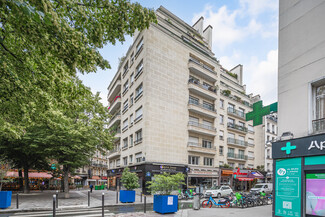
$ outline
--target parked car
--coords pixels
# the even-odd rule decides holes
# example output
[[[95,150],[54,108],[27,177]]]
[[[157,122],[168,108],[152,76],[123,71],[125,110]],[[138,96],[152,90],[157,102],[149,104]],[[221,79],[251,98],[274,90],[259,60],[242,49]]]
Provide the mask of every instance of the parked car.
[[[226,185],[221,186],[215,187],[205,191],[204,195],[205,197],[209,197],[211,195],[213,197],[218,197],[218,198],[228,195],[233,194],[233,193],[232,189],[228,186]]]
[[[272,193],[273,188],[273,184],[271,183],[259,183],[255,185],[250,191],[250,193],[252,193],[259,194],[260,192],[267,193],[267,194]]]

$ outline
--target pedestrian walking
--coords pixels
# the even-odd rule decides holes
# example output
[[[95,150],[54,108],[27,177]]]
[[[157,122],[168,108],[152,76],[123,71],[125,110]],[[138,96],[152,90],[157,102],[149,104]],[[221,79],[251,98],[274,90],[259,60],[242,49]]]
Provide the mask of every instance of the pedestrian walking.
[[[92,194],[93,187],[92,183],[91,185],[90,183],[90,191]]]

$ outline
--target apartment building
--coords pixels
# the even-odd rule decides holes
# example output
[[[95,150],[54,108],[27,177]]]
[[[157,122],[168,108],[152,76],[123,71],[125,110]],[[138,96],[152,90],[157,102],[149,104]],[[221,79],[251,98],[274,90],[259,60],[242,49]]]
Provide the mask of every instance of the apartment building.
[[[108,158],[107,153],[101,153],[101,152],[97,150],[93,156],[89,161],[89,165],[87,165],[83,167],[76,170],[77,175],[81,177],[82,178],[81,183],[85,186],[92,184],[93,185],[97,185],[106,184],[107,180]]]
[[[203,16],[192,27],[161,6],[157,11],[158,24],[152,24],[150,28],[134,35],[134,40],[109,86],[107,99],[109,103],[109,110],[112,116],[109,126],[111,130],[115,132],[116,139],[113,150],[109,153],[109,168],[108,173],[110,186],[115,186],[116,178],[120,177],[122,168],[129,166],[130,170],[138,173],[142,185],[156,173],[167,172],[173,173],[182,172],[186,174],[188,185],[206,184],[211,186],[219,184],[219,168],[227,164],[234,168],[254,168],[258,165],[264,164],[264,159],[260,162],[255,161],[255,156],[262,154],[255,143],[256,135],[251,121],[245,122],[245,113],[252,111],[252,103],[259,100],[259,96],[247,95],[245,91],[246,87],[243,83],[243,66],[239,65],[230,70],[225,69],[214,56],[212,49],[212,26],[203,29]]]

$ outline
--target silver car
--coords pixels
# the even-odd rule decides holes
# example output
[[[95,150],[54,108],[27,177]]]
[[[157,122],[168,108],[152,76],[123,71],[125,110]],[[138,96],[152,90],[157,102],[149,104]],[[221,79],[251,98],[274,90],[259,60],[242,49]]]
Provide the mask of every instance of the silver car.
[[[204,196],[207,197],[211,196],[213,197],[217,197],[219,198],[224,196],[233,194],[233,192],[231,188],[228,186],[225,185],[221,186],[215,187],[205,191]]]

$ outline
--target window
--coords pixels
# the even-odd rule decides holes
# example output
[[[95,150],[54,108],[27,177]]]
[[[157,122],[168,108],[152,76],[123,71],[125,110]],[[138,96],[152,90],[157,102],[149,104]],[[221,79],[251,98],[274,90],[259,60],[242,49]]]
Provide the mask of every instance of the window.
[[[220,99],[220,108],[224,108],[224,100]]]
[[[134,52],[132,52],[130,56],[130,67],[134,62]]]
[[[143,67],[143,60],[141,60],[141,61],[136,68],[136,73],[134,78],[137,79],[140,75],[142,73]]]
[[[124,69],[123,72],[123,76],[127,73],[128,69],[128,63],[127,61],[123,68]]]
[[[254,127],[252,125],[248,125],[248,131],[253,133],[254,131]]]
[[[267,149],[267,158],[270,158],[270,149]]]
[[[116,162],[116,167],[120,167],[120,159],[117,159]]]
[[[220,117],[219,122],[220,124],[224,124],[224,116],[222,115],[218,116]]]
[[[137,153],[135,155],[136,163],[138,163],[142,161],[142,152]]]
[[[228,148],[228,153],[229,157],[234,157],[235,150],[233,149],[235,148]]]
[[[203,87],[202,85],[203,88],[208,90],[211,89],[211,85],[207,84],[209,83],[203,82]]]
[[[193,122],[198,124],[199,122],[199,118],[194,117],[190,116],[189,119],[190,122]]]
[[[203,101],[203,108],[213,111],[214,111],[214,105],[205,101]]]
[[[191,96],[189,96],[189,104],[199,105],[199,99]]]
[[[123,130],[128,127],[128,119],[125,119],[123,122]]]
[[[245,123],[243,122],[238,121],[240,122],[237,124],[241,127],[245,127]]]
[[[141,38],[140,42],[137,44],[136,49],[136,55],[137,57],[142,49],[143,43],[143,38]]]
[[[128,138],[124,138],[123,141],[123,148],[127,148],[128,146]]]
[[[235,120],[231,118],[228,118],[228,123],[232,125],[232,127],[235,123]]]
[[[199,157],[197,156],[188,156],[188,164],[197,165],[199,165]]]
[[[224,161],[219,161],[219,166],[223,166],[224,165]]]
[[[130,155],[129,158],[129,162],[130,164],[133,163],[133,155]]]
[[[123,159],[123,163],[125,166],[128,165],[128,157],[124,157]]]
[[[204,157],[204,165],[207,166],[213,166],[213,158],[210,158]]]
[[[190,135],[189,140],[189,146],[199,146],[199,138],[197,137],[191,137]]]
[[[128,89],[129,85],[128,80],[124,83],[123,88],[123,94],[125,94]]]
[[[135,145],[141,142],[142,140],[142,129],[138,130],[135,134],[135,143],[134,141]]]
[[[270,136],[268,134],[267,136],[267,142],[271,141],[270,140]]]
[[[219,133],[219,139],[222,140],[224,139],[224,132],[220,130]]]
[[[133,123],[133,114],[131,114],[130,117],[130,125],[134,124]]]
[[[123,104],[123,112],[125,112],[128,108],[128,100],[126,100]]]
[[[137,87],[135,95],[135,100],[136,100],[141,96],[143,91],[142,87],[143,87],[142,83]]]
[[[212,142],[211,141],[203,140],[202,143],[202,147],[207,148],[212,148]]]
[[[245,165],[243,164],[239,164],[239,167],[240,169],[244,169]]]
[[[130,76],[130,84],[133,84],[134,80],[134,74],[133,72]]]
[[[133,145],[133,135],[130,135],[129,139],[130,141],[130,147],[134,146]]]
[[[213,129],[213,123],[209,121],[203,120],[203,126],[202,124],[203,128],[205,128],[211,130]]]
[[[222,155],[220,156],[224,155],[224,148],[225,147],[221,146],[219,148],[219,155]]]
[[[243,159],[245,154],[244,150],[238,150],[239,158]]]
[[[233,111],[235,110],[235,106],[232,104],[228,103],[228,108],[232,109],[230,110]]]
[[[248,140],[248,145],[254,146],[254,140],[250,138]]]
[[[130,96],[130,107],[133,105],[134,101],[133,92]]]
[[[229,166],[232,168],[235,168],[235,163],[233,163],[229,162]]]
[[[267,123],[267,130],[269,133],[270,129],[270,125],[271,124]]]
[[[254,165],[252,164],[248,164],[248,168],[254,168]]]
[[[245,141],[245,137],[240,135],[239,134],[238,139],[239,141],[243,141],[244,142]]]
[[[135,122],[141,119],[142,117],[142,106],[136,110],[135,115]]]
[[[245,112],[246,111],[242,108],[240,108],[238,109],[242,117],[243,115],[244,117]]]
[[[272,125],[272,133],[275,133],[274,125]]]
[[[231,133],[228,133],[228,138],[235,139],[235,134]]]
[[[250,151],[248,151],[248,157],[250,158],[254,158],[254,152]]]

